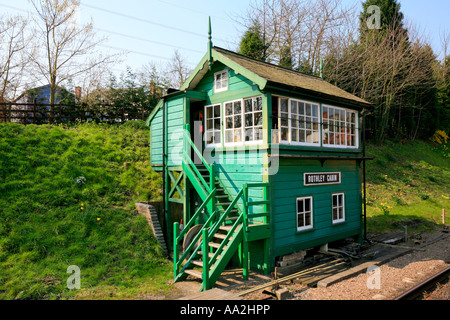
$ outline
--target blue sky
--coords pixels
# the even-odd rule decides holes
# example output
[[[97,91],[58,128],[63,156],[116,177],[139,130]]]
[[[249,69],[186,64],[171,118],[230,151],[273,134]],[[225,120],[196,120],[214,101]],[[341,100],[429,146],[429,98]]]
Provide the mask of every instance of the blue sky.
[[[236,23],[233,19],[246,11],[251,1],[245,0],[229,0],[225,1],[209,0],[126,0],[81,0],[80,18],[83,23],[92,20],[98,34],[109,38],[102,50],[109,52],[116,52],[121,49],[130,51],[125,58],[121,65],[116,67],[116,71],[124,70],[126,65],[136,69],[149,62],[165,63],[173,54],[177,48],[192,69],[206,52],[208,16],[212,17],[213,41],[215,45],[235,50],[238,46],[239,39],[244,30],[242,26]],[[402,11],[407,19],[413,21],[427,37],[435,52],[439,54],[440,46],[439,33],[444,29],[450,32],[450,24],[448,16],[450,9],[450,0],[400,0]],[[7,14],[25,14],[24,11],[33,9],[27,0],[0,0],[0,15]],[[345,4],[360,6],[361,0],[344,0]]]

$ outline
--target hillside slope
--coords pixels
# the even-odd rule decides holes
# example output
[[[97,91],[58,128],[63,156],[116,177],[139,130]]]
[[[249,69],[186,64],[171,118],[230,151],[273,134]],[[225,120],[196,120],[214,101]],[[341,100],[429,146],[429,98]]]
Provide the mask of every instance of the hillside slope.
[[[150,231],[145,219],[131,212],[135,201],[160,198],[160,177],[149,168],[148,129],[140,122],[129,122],[123,125],[83,124],[68,128],[61,126],[27,126],[11,123],[0,123],[0,299],[61,298],[122,297],[148,291],[150,282],[155,290],[165,288],[171,268]],[[66,285],[70,275],[66,270],[72,265],[80,267],[81,290],[69,290]],[[126,161],[130,163],[128,169],[123,168]]]
[[[367,149],[367,155],[375,157],[373,161],[367,161],[367,197],[368,229],[369,233],[385,232],[396,228],[404,231],[403,225],[419,225],[423,230],[441,224],[442,209],[446,208],[447,224],[450,220],[450,159],[447,153],[440,150],[431,143],[419,141],[409,142],[396,142],[388,141],[382,146],[368,144]]]

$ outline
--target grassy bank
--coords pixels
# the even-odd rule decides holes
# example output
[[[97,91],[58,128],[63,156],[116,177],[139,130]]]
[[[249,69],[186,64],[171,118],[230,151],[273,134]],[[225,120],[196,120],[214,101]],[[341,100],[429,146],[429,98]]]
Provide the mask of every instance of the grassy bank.
[[[25,126],[17,124],[0,124],[0,299],[69,298],[115,297],[126,298],[158,290],[166,290],[171,268],[161,251],[144,218],[136,215],[131,210],[135,201],[159,198],[160,177],[151,171],[148,161],[148,129],[140,122],[129,122],[121,126],[83,124],[68,128],[60,126]],[[80,268],[81,290],[67,290],[67,268],[73,264]],[[128,169],[124,168],[124,162],[129,162]]]
[[[82,124],[70,127],[58,126],[27,126],[11,123],[0,123],[0,299],[123,299],[164,294],[171,290],[172,268],[152,234],[145,219],[134,212],[134,202],[160,199],[161,177],[150,169],[149,160],[148,129],[143,122],[128,122],[122,125]],[[367,164],[368,198],[368,232],[385,232],[396,228],[403,231],[402,225],[417,221],[422,229],[430,228],[441,221],[442,208],[446,208],[450,215],[450,160],[428,143],[420,142],[397,143],[387,142],[382,146],[368,145],[368,155],[377,158]],[[67,281],[72,274],[67,273],[68,267],[74,265],[80,268],[81,290],[67,289]]]
[[[444,156],[442,151],[429,143],[420,141],[408,142],[392,142],[388,141],[382,146],[368,145],[367,150],[368,156],[372,156],[376,159],[367,163],[367,196],[368,232],[378,233],[396,229],[403,230],[403,224],[417,224],[422,231],[441,223],[442,208],[446,208],[448,225],[450,218],[450,158]]]

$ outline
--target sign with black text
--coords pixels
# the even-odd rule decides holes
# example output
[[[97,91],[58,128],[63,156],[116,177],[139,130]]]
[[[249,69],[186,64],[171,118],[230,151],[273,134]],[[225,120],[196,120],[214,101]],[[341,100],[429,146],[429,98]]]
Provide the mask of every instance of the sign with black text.
[[[340,184],[341,182],[341,173],[339,172],[329,173],[323,172],[325,173],[304,173],[304,186],[326,185],[329,184]]]

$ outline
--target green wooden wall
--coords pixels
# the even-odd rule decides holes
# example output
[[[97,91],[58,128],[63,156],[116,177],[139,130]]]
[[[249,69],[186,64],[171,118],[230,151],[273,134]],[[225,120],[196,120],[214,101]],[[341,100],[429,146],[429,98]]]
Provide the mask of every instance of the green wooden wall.
[[[270,177],[272,189],[273,256],[280,256],[347,237],[361,234],[361,230],[362,198],[361,200],[359,167],[356,161],[337,161],[327,160],[323,166],[316,160],[280,159],[280,165],[278,173]],[[297,231],[296,218],[296,198],[313,196],[313,230]],[[303,174],[316,172],[341,172],[341,184],[333,185],[311,186],[305,187],[303,181]],[[345,193],[345,222],[333,225],[332,218],[332,193]]]

